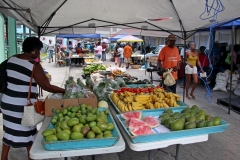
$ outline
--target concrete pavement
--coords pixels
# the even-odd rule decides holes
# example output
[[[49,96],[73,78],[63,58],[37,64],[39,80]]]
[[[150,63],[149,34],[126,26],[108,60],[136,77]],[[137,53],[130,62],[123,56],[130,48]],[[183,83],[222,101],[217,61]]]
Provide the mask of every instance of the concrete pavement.
[[[196,100],[184,100],[190,106],[195,104],[204,109],[209,113],[213,115],[218,115],[223,119],[230,123],[230,127],[223,133],[211,134],[208,141],[200,143],[185,145],[181,145],[180,150],[180,159],[183,160],[238,160],[240,159],[240,130],[239,126],[240,118],[239,114],[233,112],[229,115],[227,113],[227,109],[223,107],[216,104],[217,98],[224,98],[228,97],[228,93],[222,92],[212,92],[213,96],[212,102],[208,103],[205,98],[206,88],[202,85],[198,85],[198,86],[195,92]],[[59,67],[57,68],[53,66],[53,63],[47,63],[47,61],[42,63],[43,67],[52,75],[52,84],[60,86],[64,83],[65,79],[68,75],[74,76],[75,79],[79,77],[81,78],[81,72],[82,68],[78,67],[69,69],[68,67]],[[148,151],[138,152],[132,151],[126,144],[126,148],[124,152],[110,154],[100,155],[96,155],[96,160],[107,160],[105,159],[114,160],[148,160]],[[27,159],[25,149],[11,149],[9,159],[12,160],[23,160]],[[127,72],[131,75],[138,77],[140,79],[149,79],[148,74],[145,75],[145,70],[128,69]],[[169,155],[159,151],[155,150],[155,155],[154,159],[159,160],[172,160],[175,159],[169,156]],[[169,147],[163,149],[163,150],[175,155],[175,146],[169,146]],[[74,160],[80,159],[87,160],[91,159],[91,156],[84,156],[80,158],[73,157]],[[177,93],[182,96],[183,89],[178,86],[177,89]],[[2,126],[1,124],[0,134],[2,137]],[[44,96],[47,96],[48,92],[44,92]],[[113,65],[115,63],[110,62],[105,62]],[[2,117],[0,123],[2,124]],[[153,75],[157,78],[156,74]]]

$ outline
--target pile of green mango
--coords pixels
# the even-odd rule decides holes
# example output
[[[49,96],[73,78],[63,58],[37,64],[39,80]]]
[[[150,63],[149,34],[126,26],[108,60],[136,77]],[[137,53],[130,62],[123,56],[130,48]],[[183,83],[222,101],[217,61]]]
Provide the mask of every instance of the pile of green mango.
[[[109,123],[108,120],[107,115],[109,114],[109,110],[107,109],[104,111],[100,111],[96,108],[93,108],[84,104],[81,105],[76,107],[69,106],[68,108],[61,110],[56,110],[56,114],[52,118],[51,122],[54,126],[54,128],[50,129],[49,128],[43,131],[42,134],[47,142],[59,141],[74,140],[88,139],[101,138],[108,138],[113,136],[112,132],[114,128],[114,124],[113,123]]]
[[[204,110],[200,109],[199,109],[197,105],[193,105],[190,109],[190,107],[185,108],[181,113],[177,112],[174,112],[170,109],[165,110],[163,114],[159,116],[159,119],[163,125],[168,128],[172,131],[186,130],[188,129],[201,128],[205,127],[216,126],[221,124],[221,118],[217,116],[215,117],[213,117]]]

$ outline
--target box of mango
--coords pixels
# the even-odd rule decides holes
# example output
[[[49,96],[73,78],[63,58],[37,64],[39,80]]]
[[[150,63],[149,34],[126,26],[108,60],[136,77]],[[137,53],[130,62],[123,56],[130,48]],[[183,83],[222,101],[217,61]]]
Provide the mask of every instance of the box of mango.
[[[114,145],[118,141],[120,137],[120,133],[108,109],[100,108],[93,108],[84,104],[74,107],[70,106],[62,110],[56,110],[53,116],[47,129],[42,132],[43,138],[42,143],[45,149],[50,151],[57,150],[85,149],[89,148],[108,147]]]

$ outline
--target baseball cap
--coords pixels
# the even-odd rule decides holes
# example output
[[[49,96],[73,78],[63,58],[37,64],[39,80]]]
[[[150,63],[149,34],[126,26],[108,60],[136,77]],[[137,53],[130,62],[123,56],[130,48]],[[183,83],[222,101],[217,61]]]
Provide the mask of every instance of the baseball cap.
[[[176,39],[175,35],[171,34],[168,36],[168,40],[176,40]]]

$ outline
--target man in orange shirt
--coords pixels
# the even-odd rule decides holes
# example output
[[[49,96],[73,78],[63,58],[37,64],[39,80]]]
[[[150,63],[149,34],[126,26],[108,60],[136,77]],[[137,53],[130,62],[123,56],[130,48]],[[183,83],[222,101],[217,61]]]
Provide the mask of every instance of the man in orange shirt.
[[[176,38],[173,34],[170,34],[168,37],[168,45],[164,46],[161,50],[158,57],[158,67],[164,70],[171,69],[173,69],[172,74],[175,79],[176,81],[178,77],[177,78],[178,73],[177,72],[179,69],[179,67],[181,59],[180,57],[178,48],[175,46]],[[176,93],[176,83],[173,85],[167,87],[174,93]]]
[[[129,44],[128,42],[127,44],[124,48],[124,61],[126,65],[126,69],[130,68],[129,67],[130,60],[132,51],[132,49]]]

